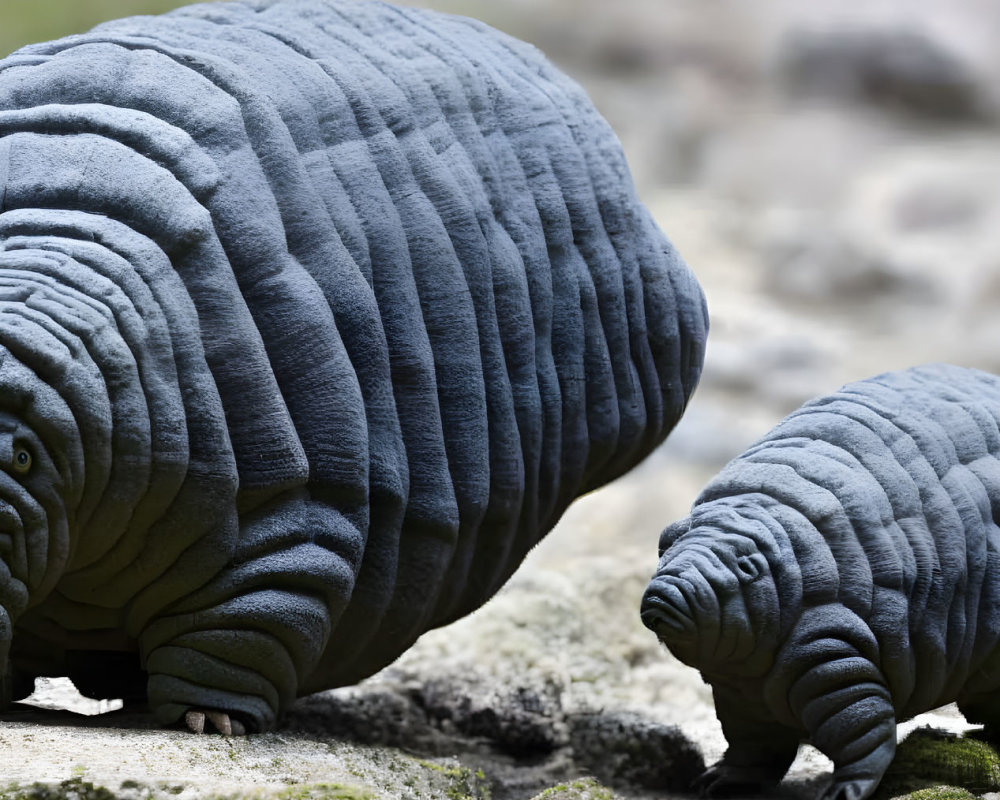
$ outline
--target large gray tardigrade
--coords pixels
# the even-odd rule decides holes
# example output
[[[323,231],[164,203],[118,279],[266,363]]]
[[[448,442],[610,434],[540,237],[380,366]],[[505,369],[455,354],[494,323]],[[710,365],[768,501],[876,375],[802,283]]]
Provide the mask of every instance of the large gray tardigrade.
[[[956,700],[969,722],[984,723],[988,737],[1000,735],[1000,378],[980,371],[938,364],[889,374],[845,386],[836,393],[807,403],[724,469],[700,494],[689,516],[665,529],[658,569],[642,601],[642,619],[680,660],[698,668],[713,688],[717,714],[730,748],[701,778],[701,788],[713,795],[741,793],[778,783],[791,763],[801,739],[809,741],[834,761],[833,783],[823,796],[832,800],[859,800],[874,792],[895,752],[896,722]]]
[[[679,419],[700,374],[708,318],[698,284],[637,199],[619,143],[578,87],[550,66],[536,50],[470,20],[358,0],[250,0],[188,7],[165,16],[114,21],[83,35],[24,48],[0,62],[0,660],[7,664],[5,699],[23,697],[37,675],[68,675],[89,696],[144,695],[164,722],[213,711],[217,726],[264,730],[297,695],[356,681],[388,664],[427,630],[467,614],[494,594],[575,497],[623,473],[660,443]]]

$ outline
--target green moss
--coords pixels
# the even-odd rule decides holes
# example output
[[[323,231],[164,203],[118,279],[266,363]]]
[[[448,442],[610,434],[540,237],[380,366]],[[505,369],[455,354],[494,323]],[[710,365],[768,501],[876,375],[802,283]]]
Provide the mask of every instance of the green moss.
[[[323,783],[292,787],[283,790],[272,796],[277,800],[374,800],[374,796],[366,790],[360,788],[334,784]]]
[[[976,800],[977,796],[966,790],[957,787],[943,786],[933,786],[913,792],[909,794],[900,796],[897,800]]]
[[[921,728],[914,731],[899,745],[896,756],[886,773],[877,795],[880,798],[892,798],[907,795],[915,796],[920,792],[926,791],[932,794],[919,796],[918,800],[937,798],[965,798],[969,793],[978,794],[1000,790],[1000,756],[991,744],[970,736],[961,737],[928,728]],[[944,791],[958,792],[953,795],[943,795]]]
[[[116,795],[106,788],[94,785],[84,781],[79,777],[75,777],[57,784],[34,783],[29,786],[23,786],[11,785],[0,792],[0,799],[5,800],[117,800]]]
[[[592,778],[587,777],[575,780],[569,783],[560,784],[550,787],[537,795],[531,800],[615,800],[615,796],[612,791]]]
[[[212,795],[206,800],[375,800],[375,795],[363,788],[334,783],[317,783],[313,784],[297,785],[274,791],[257,790],[225,795]]]
[[[490,783],[481,769],[474,770],[463,766],[452,766],[415,758],[416,763],[422,767],[438,773],[449,779],[450,784],[446,789],[446,797],[450,800],[491,800],[491,790]]]
[[[124,796],[135,798],[138,793],[141,797],[150,798],[157,794],[178,794],[184,787],[165,785],[154,788],[133,780],[122,781],[121,788],[128,794],[122,795],[100,786],[96,786],[77,777],[57,784],[35,783],[29,786],[11,785],[0,791],[0,800],[120,800]],[[211,795],[209,800],[375,800],[375,795],[365,789],[333,783],[320,783],[290,787],[276,791],[255,790],[231,795]]]

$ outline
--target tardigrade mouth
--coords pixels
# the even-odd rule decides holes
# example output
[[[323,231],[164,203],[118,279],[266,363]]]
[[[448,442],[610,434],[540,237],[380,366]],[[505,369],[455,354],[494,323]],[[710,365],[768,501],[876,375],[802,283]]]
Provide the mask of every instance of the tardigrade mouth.
[[[647,589],[641,604],[641,618],[644,624],[662,640],[674,640],[693,636],[696,632],[696,626],[692,608],[683,590],[678,584],[679,579],[669,580],[659,579],[653,581]]]

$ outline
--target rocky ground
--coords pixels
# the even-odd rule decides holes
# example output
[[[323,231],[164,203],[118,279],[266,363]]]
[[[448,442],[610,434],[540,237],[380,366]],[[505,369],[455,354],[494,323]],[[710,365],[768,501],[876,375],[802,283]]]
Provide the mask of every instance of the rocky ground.
[[[20,705],[0,723],[8,795],[46,798],[61,781],[63,795],[84,798],[277,794],[287,797],[470,798],[682,798],[686,781],[725,748],[707,690],[696,673],[675,662],[637,620],[638,599],[655,566],[658,530],[685,512],[702,484],[725,462],[805,399],[877,372],[939,359],[1000,372],[1000,138],[1000,7],[991,0],[870,0],[862,5],[829,0],[617,0],[426,0],[428,5],[478,16],[539,45],[587,87],[623,139],[642,195],[696,272],[709,298],[713,330],[702,385],[672,439],[632,474],[578,502],[500,595],[474,616],[425,637],[395,665],[360,686],[302,700],[277,733],[232,740],[157,730],[143,715],[121,710],[90,717]],[[805,747],[776,797],[813,797],[830,763]],[[932,783],[965,784],[980,792],[1000,789],[1000,770],[988,764],[970,778],[970,755],[926,777]],[[84,708],[58,684],[40,687],[35,704]],[[924,722],[955,731],[966,727],[953,709],[901,726],[902,735]],[[934,760],[921,757],[899,768],[911,776]]]

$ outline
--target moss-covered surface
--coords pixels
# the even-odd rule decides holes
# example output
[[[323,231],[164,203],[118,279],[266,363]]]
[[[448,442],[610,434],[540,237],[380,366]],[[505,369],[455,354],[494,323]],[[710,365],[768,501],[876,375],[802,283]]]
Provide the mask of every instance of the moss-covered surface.
[[[441,764],[437,762],[415,759],[415,762],[424,768],[436,772],[448,779],[449,785],[446,789],[447,800],[491,800],[492,794],[489,781],[481,769],[474,770],[465,766]]]
[[[119,795],[102,786],[96,786],[77,777],[55,784],[35,783],[29,786],[7,786],[0,794],[1,800],[118,800]]]
[[[966,790],[958,787],[946,786],[932,786],[899,797],[899,800],[975,800],[977,796]]]
[[[291,787],[274,793],[263,793],[260,797],[269,800],[375,800],[375,796],[366,789],[331,783],[315,784]],[[232,797],[232,800],[238,800],[246,795],[241,795]],[[218,798],[218,800],[230,800],[227,798]]]
[[[914,730],[899,746],[895,759],[887,772],[876,796],[880,799],[905,797],[909,800],[958,800],[983,793],[1000,791],[1000,755],[993,746],[972,736],[957,736],[927,728]]]
[[[188,786],[164,784],[156,785],[127,780],[117,789],[93,784],[80,776],[59,782],[48,783],[38,782],[27,785],[12,784],[0,790],[0,800],[164,800],[190,792]],[[414,759],[407,759],[416,770],[410,788],[414,797],[425,797],[445,800],[490,800],[491,795],[489,783],[482,771]],[[257,788],[248,787],[246,791],[203,794],[204,800],[377,800],[384,795],[370,788],[333,783],[313,783],[285,787]],[[421,771],[430,774],[424,782],[419,780]]]
[[[178,785],[152,785],[125,780],[117,790],[90,783],[79,776],[57,783],[35,783],[25,786],[12,785],[0,790],[0,800],[161,800],[186,793],[185,787]],[[278,789],[250,788],[245,792],[206,795],[204,800],[377,800],[378,796],[367,789],[334,783],[315,783]],[[442,792],[440,787],[427,794],[416,789],[414,797],[426,796],[435,800],[490,800],[491,794],[488,781],[481,771],[449,766],[429,761],[415,761],[423,768],[448,778],[449,783]],[[592,778],[582,778],[547,788],[532,800],[618,800],[618,795]],[[914,796],[914,800],[964,800],[972,795],[967,794]]]
[[[582,778],[571,782],[556,785],[545,790],[535,796],[532,800],[615,800],[616,796],[611,790],[591,778]]]
[[[103,786],[97,786],[79,777],[56,783],[35,783],[28,786],[8,786],[0,792],[0,800],[153,800],[183,793],[185,787],[167,785],[153,786],[134,781],[124,781],[117,791]],[[208,796],[205,800],[241,800],[246,797],[255,800],[375,800],[375,795],[365,789],[330,782],[290,787],[274,791],[254,790],[236,794],[216,794]]]

